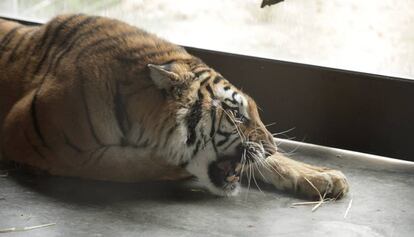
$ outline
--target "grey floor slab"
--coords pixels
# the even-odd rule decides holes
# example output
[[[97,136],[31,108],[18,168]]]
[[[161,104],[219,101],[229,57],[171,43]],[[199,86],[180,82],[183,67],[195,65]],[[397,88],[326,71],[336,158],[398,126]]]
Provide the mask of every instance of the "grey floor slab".
[[[259,184],[263,191],[253,188],[249,190],[245,187],[239,197],[219,198],[193,189],[184,183],[163,183],[125,184],[89,181],[66,178],[32,176],[16,171],[9,171],[9,176],[0,178],[0,228],[31,226],[55,222],[57,225],[28,231],[0,234],[0,237],[8,236],[172,236],[333,236],[414,236],[414,164],[407,162],[399,162],[374,156],[303,144],[288,144],[286,150],[297,148],[292,158],[340,169],[348,176],[351,186],[351,193],[345,199],[332,203],[325,204],[312,213],[312,206],[292,207],[293,202],[303,201],[289,194],[274,191],[272,187],[264,184]],[[352,203],[346,218],[343,217],[352,198]]]

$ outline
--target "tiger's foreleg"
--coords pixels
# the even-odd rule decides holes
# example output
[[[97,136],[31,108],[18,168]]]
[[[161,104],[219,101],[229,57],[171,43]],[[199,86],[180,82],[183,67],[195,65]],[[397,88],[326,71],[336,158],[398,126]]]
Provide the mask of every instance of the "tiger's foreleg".
[[[153,181],[160,180],[178,180],[190,177],[191,175],[182,168],[168,164],[165,160],[154,155],[150,149],[127,146],[121,146],[113,145],[111,146],[103,146],[92,151],[86,152],[77,157],[73,159],[81,161],[81,163],[76,164],[76,167],[69,168],[65,167],[52,169],[51,173],[56,175],[73,176],[101,180],[105,180],[127,182]]]
[[[345,195],[349,191],[349,186],[346,178],[341,171],[331,169],[323,167],[319,167],[310,165],[290,159],[278,153],[274,154],[274,155],[267,157],[265,161],[255,163],[245,169],[244,173],[248,178],[250,173],[255,178],[274,185],[277,189],[289,191],[313,199],[318,199],[322,197],[327,198],[339,198]]]

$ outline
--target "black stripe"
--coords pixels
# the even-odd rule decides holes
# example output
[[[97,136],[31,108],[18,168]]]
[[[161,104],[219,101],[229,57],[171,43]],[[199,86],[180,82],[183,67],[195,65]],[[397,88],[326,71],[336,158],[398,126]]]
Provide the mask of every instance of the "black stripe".
[[[71,51],[73,47],[78,45],[78,43],[88,39],[90,36],[104,29],[109,29],[114,26],[112,25],[116,22],[110,22],[111,24],[98,25],[98,26],[91,28],[88,31],[81,33],[77,36],[73,37],[71,42],[67,41],[66,46],[64,49],[59,52],[57,57],[55,61],[55,70],[59,68],[59,65],[64,55]],[[96,18],[95,20],[99,19],[100,18]]]
[[[230,136],[225,137],[223,140],[219,141],[217,144],[216,143],[217,147],[219,147],[225,144],[230,138]]]
[[[4,36],[0,42],[0,51],[4,51],[3,50],[10,42],[13,38],[17,32],[17,30],[23,27],[24,26],[20,25],[15,27],[11,30]]]
[[[221,113],[220,119],[219,120],[218,129],[216,130],[216,134],[218,134],[225,137],[224,140],[218,142],[216,145],[219,146],[223,145],[229,138],[231,135],[231,133],[227,133],[223,131],[221,131],[221,125],[223,121],[223,116],[226,117],[228,116],[225,116],[225,113]]]
[[[102,152],[96,157],[95,161],[99,161],[110,147],[109,146],[105,146],[102,150]]]
[[[217,134],[227,137],[228,136],[230,136],[236,133],[232,132],[228,132],[222,131],[219,129],[218,131],[217,129]]]
[[[32,42],[36,35],[39,31],[37,30],[32,34],[30,35],[29,39],[28,39],[26,44],[23,45],[20,49],[21,52],[24,52],[24,57],[22,58],[26,58],[26,60],[24,65],[22,68],[22,72],[26,72],[26,70],[31,61],[32,56],[33,56],[35,51],[34,50],[30,51],[28,50],[32,47],[34,47],[34,45],[30,42]],[[31,53],[30,54],[30,55],[27,54]],[[38,28],[40,27],[35,27]]]
[[[42,37],[34,47],[30,55],[28,56],[24,65],[22,68],[23,73],[25,73],[25,76],[24,74],[23,79],[25,79],[27,75],[28,71],[27,69],[28,67],[32,62],[32,56],[33,56],[37,53],[38,53],[42,46],[44,46],[45,42],[47,38],[50,34],[50,31],[53,29],[54,23],[53,21],[43,26],[45,27],[45,31],[43,33]],[[34,36],[34,34],[33,34],[31,38],[35,37]],[[28,46],[31,44],[27,44]]]
[[[204,96],[202,92],[201,93],[201,88],[199,88],[197,92],[198,98],[199,100],[203,100],[204,98]]]
[[[226,150],[231,146],[237,141],[241,139],[237,136],[223,149]]]
[[[202,75],[203,73],[208,72],[211,70],[208,68],[206,69],[204,69],[195,73],[195,76],[198,77]]]
[[[216,109],[215,107],[211,107],[210,115],[212,122],[210,133],[210,138],[213,138],[215,134],[215,130],[216,118]]]
[[[164,143],[164,148],[167,144],[167,143],[172,135],[173,133],[179,125],[177,124],[174,125],[174,126],[169,129],[166,135],[166,137]]]
[[[148,147],[148,146],[150,143],[149,138],[145,138],[147,139],[141,144],[137,144],[136,147],[139,148],[143,148]]]
[[[39,85],[34,94],[31,106],[31,112],[32,120],[35,131],[42,143],[42,145],[49,148],[43,135],[41,131],[38,119],[37,102],[38,95],[39,95],[44,82],[46,77],[46,73],[42,78]],[[43,54],[43,56],[36,68],[35,73],[35,75],[42,65],[51,47],[53,46],[57,36],[60,30],[63,29],[64,25],[72,19],[76,17],[77,17],[77,15],[73,15],[61,23],[56,27],[56,29],[52,35],[51,39],[49,42],[49,44]],[[48,65],[48,71],[51,66],[51,64]]]
[[[83,27],[88,24],[95,22],[98,18],[99,17],[88,17],[83,20],[75,25],[76,26],[72,26],[71,30],[66,34],[67,36],[57,47],[57,49],[63,49],[58,52],[57,51],[54,55],[50,57],[55,61],[50,64],[55,66],[51,67],[56,71],[64,55],[71,50],[76,43],[83,37],[81,36],[88,36],[89,34],[88,32],[95,31],[97,30],[97,28],[93,28],[87,32],[81,34],[78,36],[76,33]],[[46,73],[48,73],[50,69],[48,69]]]
[[[16,44],[14,46],[5,63],[6,63],[6,65],[15,61],[16,57],[16,54],[17,50],[22,43],[26,38],[27,34],[31,33],[33,29],[30,29],[20,35],[20,37]]]
[[[65,144],[72,148],[74,150],[79,153],[81,153],[83,150],[70,141],[70,139],[65,135],[67,134],[63,134],[64,140],[65,140]]]
[[[235,122],[231,120],[233,119],[231,119],[230,116],[226,116],[225,118],[229,124],[233,124]]]
[[[219,82],[223,80],[223,77],[219,76],[216,76],[216,77],[213,81],[214,84],[218,84]]]
[[[58,47],[59,48],[64,47],[62,46],[68,45],[71,40],[76,41],[79,37],[77,34],[80,29],[81,29],[90,23],[94,23],[100,18],[96,17],[86,17],[84,19],[72,26],[71,26],[70,30],[66,33],[65,34],[66,37],[70,37],[69,38],[65,38],[65,40],[61,41],[61,42]],[[92,28],[92,30],[96,29],[97,28]]]
[[[171,49],[155,51],[151,52],[147,54],[140,55],[140,56],[135,58],[135,59],[127,63],[138,63],[150,60],[155,58],[164,56],[165,55],[172,54],[170,53],[177,51],[173,48],[171,48]],[[147,58],[147,60],[143,60],[143,58]],[[126,63],[126,62],[121,60],[121,62]]]
[[[55,47],[56,41],[57,41],[59,37],[59,33],[63,30],[70,21],[80,16],[78,15],[74,15],[66,19],[55,27],[55,31],[52,34],[48,43],[45,47],[42,54],[41,58],[38,63],[33,73],[34,75],[38,73],[43,65],[52,47]],[[43,43],[46,44],[46,42]]]
[[[212,121],[210,133],[210,137],[212,141],[212,145],[217,159],[218,159],[218,151],[215,142],[215,137],[216,115],[216,109],[213,105],[211,108],[210,114],[211,120]]]
[[[25,138],[29,144],[33,149],[33,151],[41,157],[41,158],[46,159],[46,157],[39,151],[38,147],[31,142],[29,138],[26,130],[25,129],[23,133]]]
[[[206,78],[201,81],[200,86],[201,87],[208,81],[209,81],[211,77],[210,76]]]
[[[42,46],[44,46],[45,43],[47,39],[50,34],[50,33],[54,27],[56,23],[56,21],[53,21],[44,26],[46,27],[46,28],[41,38],[36,45],[34,51],[36,51],[40,50]],[[60,24],[64,23],[62,22],[58,23]]]
[[[114,110],[115,118],[119,127],[123,134],[123,136],[124,138],[126,134],[129,129],[129,123],[126,111],[125,110],[125,106],[122,98],[119,91],[119,84],[117,84],[116,87],[116,92],[114,98]]]
[[[168,116],[162,121],[161,122],[161,127],[159,129],[159,134],[162,135],[164,130],[165,130],[165,128],[168,124],[168,120],[171,118]],[[154,149],[158,149],[159,146],[161,142],[161,139],[157,139],[156,141],[155,139]]]
[[[189,163],[187,160],[186,162],[184,162],[179,165],[181,168],[185,168]]]
[[[188,131],[186,144],[189,146],[193,145],[195,143],[197,134],[196,133],[196,127],[200,121],[202,116],[202,100],[199,98],[192,106],[190,110],[190,111],[186,117],[187,129]]]
[[[195,149],[193,151],[193,155],[191,156],[195,157],[199,150],[201,144],[201,140],[198,140],[196,144]]]
[[[136,145],[139,144],[139,143],[145,132],[145,127],[141,126],[141,123],[139,123],[140,125],[140,134],[138,138],[137,138],[135,143]]]
[[[134,64],[144,61],[141,59],[145,58],[149,59],[165,55],[167,55],[173,52],[177,52],[178,48],[174,46],[167,48],[154,48],[153,46],[149,45],[148,46],[144,45],[140,45],[139,48],[132,48],[128,49],[128,52],[124,53],[121,54],[116,57],[121,63],[128,64]],[[167,64],[171,63],[176,60],[170,60],[166,62],[161,63],[163,64]],[[150,48],[152,50],[147,50]],[[149,52],[144,52],[147,51]]]
[[[36,106],[38,93],[39,90],[37,90],[34,94],[31,104],[30,110],[32,119],[32,122],[35,132],[40,140],[43,146],[49,148],[49,147],[46,142],[42,133],[39,124],[38,117],[37,104]]]
[[[90,154],[89,159],[89,162],[93,160],[92,159],[94,155],[95,154],[99,151],[101,151],[95,158],[93,162],[95,163],[93,164],[96,164],[101,160],[103,156],[110,147],[108,146],[103,146],[99,148],[98,148]],[[88,160],[87,159],[84,163],[85,165],[88,161]]]
[[[89,159],[85,159],[82,164],[82,166],[86,165],[87,163],[92,161],[92,159],[98,151],[99,151],[104,148],[106,147],[102,146],[100,147],[99,147],[89,153],[88,158]]]
[[[82,87],[81,90],[82,98],[86,113],[87,117],[87,120],[89,124],[90,130],[94,138],[98,144],[102,145],[102,143],[98,137],[92,123],[91,118],[89,107],[86,99],[85,82],[85,78],[83,75],[83,71],[81,65],[82,63],[80,59],[84,55],[90,53],[89,51],[93,50],[106,43],[107,42],[111,42],[111,43],[115,40],[119,40],[121,38],[128,37],[126,36],[138,34],[137,33],[136,31],[132,32],[128,32],[111,37],[103,38],[93,42],[89,44],[77,55],[76,60],[76,66],[78,74],[78,79],[81,80]],[[140,133],[140,140],[143,134],[144,133]],[[113,45],[108,45],[112,47],[115,46],[112,44]]]
[[[237,106],[238,102],[235,98],[235,97],[238,93],[237,92],[233,92],[232,95],[232,99],[227,98],[223,101],[228,101],[232,103],[232,104],[236,104]]]
[[[91,53],[90,51],[94,50],[94,55],[104,52],[107,52],[115,49],[119,49],[120,47],[120,40],[123,40],[128,37],[138,35],[140,31],[128,31],[130,32],[126,32],[109,37],[101,38],[100,39],[89,44],[85,46],[84,47],[81,52],[77,55],[76,60],[78,66],[79,64],[79,59],[83,57],[83,56]],[[109,42],[110,44],[108,45],[104,45]]]
[[[225,98],[224,101],[228,101],[233,104],[237,104],[236,105],[238,104],[237,101],[231,100],[233,99]],[[229,107],[234,108],[234,107],[229,106]]]
[[[230,89],[232,87],[228,86],[225,86],[223,89],[226,91]]]
[[[210,84],[206,86],[206,88],[209,93],[211,97],[211,98],[215,98],[215,95],[210,85]]]
[[[92,135],[97,143],[98,144],[102,146],[103,144],[98,137],[92,123],[90,112],[88,104],[86,98],[85,85],[84,87],[85,81],[82,71],[78,70],[78,78],[81,82],[81,90],[80,88],[82,101],[83,102],[86,116],[87,117],[87,121],[89,125],[90,131]]]
[[[179,159],[179,163],[182,165],[186,163],[188,163],[188,161],[184,161],[183,163],[184,158],[184,154],[181,154]]]
[[[239,108],[238,107],[234,107],[230,106],[229,105],[225,103],[221,103],[223,109],[226,110],[233,110],[231,111],[237,110],[238,112]],[[226,97],[225,101],[228,100]]]
[[[175,52],[178,50],[175,48],[170,48],[168,49],[161,50],[157,51],[154,51],[150,53],[141,55],[141,56],[136,59],[139,60],[140,60],[144,58],[144,57],[150,59],[165,55],[172,54],[170,53]]]

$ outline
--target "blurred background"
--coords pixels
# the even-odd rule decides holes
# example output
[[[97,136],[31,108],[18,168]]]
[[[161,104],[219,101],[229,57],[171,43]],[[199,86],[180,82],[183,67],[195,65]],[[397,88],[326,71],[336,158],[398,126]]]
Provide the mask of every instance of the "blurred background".
[[[44,22],[57,14],[79,12],[108,16],[120,19],[145,29],[180,45],[296,62],[344,69],[414,79],[414,0],[408,0],[296,0],[286,0],[270,7],[260,8],[262,0],[174,0],[91,0],[87,1],[75,0],[1,0],[0,5],[0,15]]]

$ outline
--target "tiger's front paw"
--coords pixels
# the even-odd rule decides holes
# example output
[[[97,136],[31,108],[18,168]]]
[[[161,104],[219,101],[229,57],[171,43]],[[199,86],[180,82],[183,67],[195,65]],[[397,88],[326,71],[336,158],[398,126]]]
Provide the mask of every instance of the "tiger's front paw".
[[[299,176],[296,185],[296,191],[300,194],[312,199],[328,198],[332,198],[337,199],[342,198],[349,190],[349,185],[347,180],[345,176],[341,171],[324,168],[322,168],[316,171],[303,174]]]

